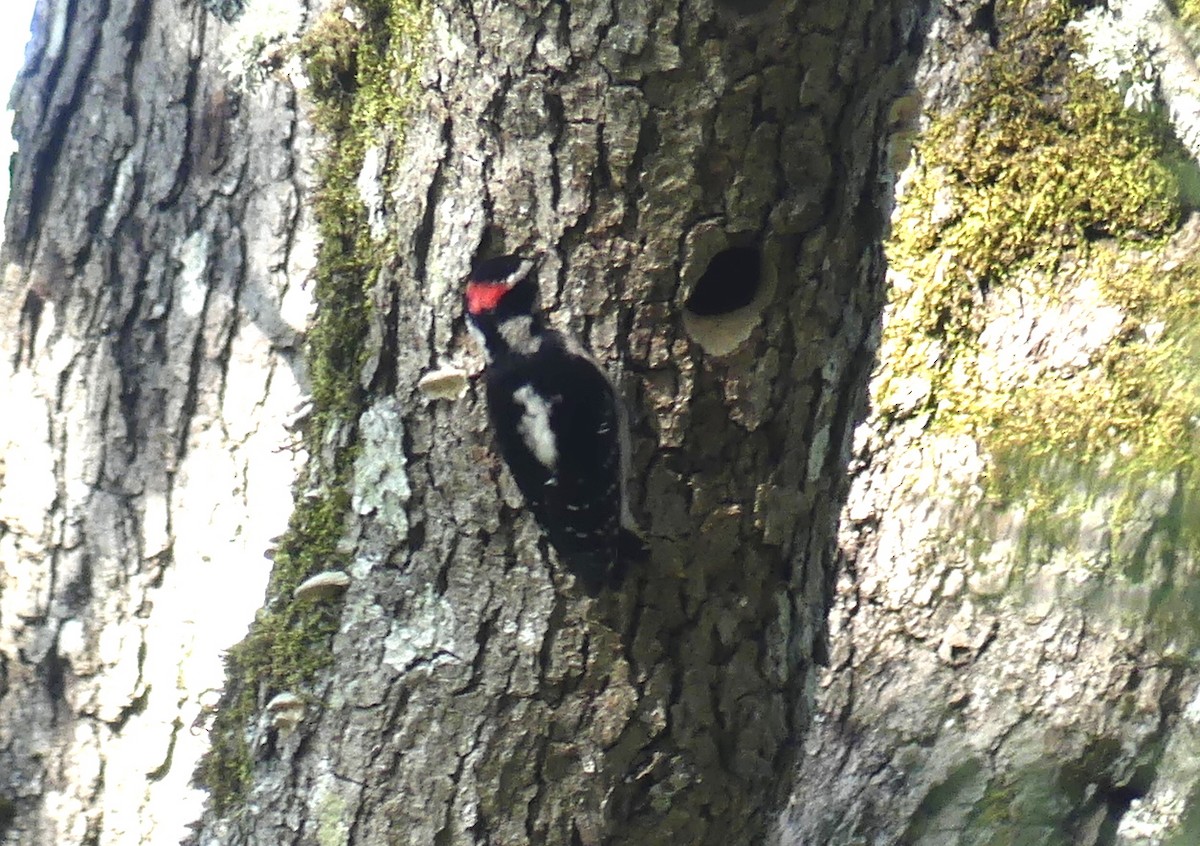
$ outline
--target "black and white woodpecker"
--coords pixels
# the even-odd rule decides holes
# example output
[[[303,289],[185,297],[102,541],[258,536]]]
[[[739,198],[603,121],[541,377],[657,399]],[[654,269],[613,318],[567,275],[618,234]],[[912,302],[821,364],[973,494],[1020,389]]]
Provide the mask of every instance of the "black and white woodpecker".
[[[468,325],[483,349],[487,364],[484,373],[489,418],[498,447],[529,507],[560,557],[590,595],[619,584],[630,558],[645,557],[645,546],[634,532],[625,493],[629,446],[625,414],[615,388],[599,364],[575,338],[551,328],[540,311],[534,259],[513,255],[478,261],[467,280],[465,299]]]

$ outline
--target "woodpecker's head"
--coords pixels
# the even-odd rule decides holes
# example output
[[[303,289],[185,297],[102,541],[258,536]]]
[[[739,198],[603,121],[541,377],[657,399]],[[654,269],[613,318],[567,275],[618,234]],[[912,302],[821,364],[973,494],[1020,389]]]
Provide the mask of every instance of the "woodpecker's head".
[[[475,321],[500,321],[506,318],[530,314],[534,311],[537,294],[536,278],[533,272],[535,260],[517,255],[508,255],[477,261],[469,275],[465,295],[467,313]]]

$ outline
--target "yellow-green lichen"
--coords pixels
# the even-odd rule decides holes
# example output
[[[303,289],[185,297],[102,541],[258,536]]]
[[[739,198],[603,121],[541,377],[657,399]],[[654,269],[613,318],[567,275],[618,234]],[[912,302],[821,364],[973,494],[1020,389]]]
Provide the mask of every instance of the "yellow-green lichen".
[[[873,399],[880,414],[894,420],[926,415],[932,430],[976,437],[988,462],[985,483],[993,504],[1017,503],[1053,537],[1056,521],[1073,521],[1103,495],[1117,502],[1111,527],[1117,551],[1125,517],[1131,519],[1143,494],[1166,478],[1184,483],[1186,511],[1196,511],[1196,421],[1200,419],[1200,340],[1190,324],[1200,297],[1200,264],[1193,259],[1164,262],[1164,250],[1184,211],[1177,177],[1181,151],[1160,116],[1125,111],[1116,93],[1072,62],[1071,5],[1057,1],[1036,18],[1007,24],[1005,40],[980,73],[965,107],[935,119],[917,150],[918,173],[902,198],[888,252],[894,279]],[[1089,287],[1101,307],[1119,313],[1108,336],[1081,345],[1078,357],[1056,362],[1052,351],[1030,350],[1030,360],[1007,369],[996,366],[997,351],[985,348],[1000,304],[1017,302],[1026,314],[1059,305],[1066,315]],[[1073,527],[1057,526],[1064,543]],[[1191,547],[1200,552],[1200,538],[1190,537]]]
[[[349,485],[353,471],[357,422],[366,402],[363,381],[371,307],[369,295],[389,246],[372,237],[356,181],[369,145],[400,145],[404,107],[411,98],[418,45],[426,16],[417,0],[365,0],[354,5],[338,4],[322,16],[301,40],[297,49],[306,66],[313,120],[328,142],[317,164],[317,189],[312,200],[320,238],[314,293],[316,312],[307,343],[313,410],[303,435],[312,459],[298,488],[310,492],[299,497],[287,531],[276,552],[266,607],[259,613],[246,639],[231,649],[227,659],[227,691],[211,731],[212,749],[200,764],[199,777],[209,790],[217,814],[230,811],[250,786],[253,764],[249,743],[257,710],[278,691],[304,692],[331,660],[329,645],[340,613],[336,604],[294,602],[293,591],[304,579],[320,571],[348,567],[349,554],[342,545],[350,503]]]
[[[348,842],[352,823],[355,817],[344,797],[329,790],[321,794],[317,801],[316,811],[314,815],[316,824],[316,837],[318,846],[340,846]]]
[[[890,264],[902,276],[919,282],[893,297],[882,357],[892,374],[928,373],[938,405],[958,399],[937,389],[948,380],[957,384],[956,371],[975,347],[983,326],[980,310],[985,292],[1005,284],[1016,270],[1033,268],[1052,275],[1068,251],[1085,250],[1094,238],[1160,239],[1174,229],[1180,213],[1172,172],[1160,162],[1168,146],[1162,130],[1148,118],[1124,111],[1115,94],[1071,63],[1065,32],[1070,9],[1061,3],[1012,34],[974,84],[971,100],[961,109],[935,120],[917,149],[922,175],[905,191],[888,251]],[[893,406],[892,381],[887,376],[877,382],[876,403],[884,411]]]
[[[1172,5],[1175,7],[1177,16],[1182,25],[1187,28],[1193,30],[1200,26],[1200,0],[1178,0]]]

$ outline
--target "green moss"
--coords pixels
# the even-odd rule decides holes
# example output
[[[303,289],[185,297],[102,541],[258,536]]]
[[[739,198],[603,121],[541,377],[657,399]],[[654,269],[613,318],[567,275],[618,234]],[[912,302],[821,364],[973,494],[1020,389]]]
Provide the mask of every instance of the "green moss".
[[[918,150],[924,173],[905,194],[888,252],[897,277],[881,354],[884,365],[874,391],[877,407],[886,414],[930,413],[938,426],[983,437],[995,458],[1009,454],[1045,464],[1091,455],[1098,461],[1132,445],[1144,462],[1168,470],[1179,465],[1167,447],[1188,431],[1193,398],[1175,388],[1187,345],[1151,343],[1138,328],[1165,319],[1172,333],[1182,330],[1197,293],[1195,268],[1180,268],[1165,276],[1158,272],[1156,254],[1129,261],[1107,243],[1159,248],[1177,226],[1180,214],[1178,181],[1164,161],[1176,151],[1170,138],[1154,118],[1124,111],[1115,93],[1072,63],[1066,28],[1072,9],[1060,2],[1007,38],[975,83],[971,100],[959,111],[935,120]],[[1104,295],[1128,314],[1127,324],[1089,366],[1069,380],[1059,372],[1041,372],[1022,384],[996,384],[978,370],[979,338],[986,325],[985,302],[1004,287],[1020,286],[1023,294],[1053,302],[1062,290],[1086,278],[1098,278]],[[993,482],[1022,490],[1028,478],[1005,477],[1002,467]]]
[[[11,827],[16,818],[17,811],[16,804],[6,796],[0,795],[0,837],[4,837]]]
[[[317,166],[318,186],[313,202],[321,239],[314,292],[317,311],[308,336],[313,412],[303,436],[313,458],[298,489],[314,491],[298,499],[287,532],[276,553],[266,606],[258,615],[246,639],[230,650],[227,660],[227,689],[211,733],[212,748],[201,764],[198,778],[209,789],[216,813],[226,813],[244,796],[251,782],[253,763],[249,742],[256,713],[276,692],[308,689],[331,660],[329,644],[338,627],[339,608],[334,604],[295,603],[291,593],[304,579],[318,571],[348,567],[351,556],[341,546],[350,504],[349,484],[356,454],[356,425],[367,399],[362,383],[366,359],[371,297],[380,263],[391,247],[372,239],[356,181],[369,144],[399,144],[402,137],[402,115],[412,92],[419,34],[425,29],[424,14],[416,0],[369,0],[355,6],[357,26],[345,18],[340,4],[327,12],[302,39],[297,48],[307,67],[315,122],[329,142]]]
[[[1170,146],[1163,128],[1150,118],[1124,111],[1115,93],[1072,63],[1065,27],[1072,9],[1061,1],[1037,19],[1019,24],[972,85],[973,96],[962,109],[936,119],[917,149],[923,175],[906,191],[888,252],[892,267],[915,284],[895,289],[882,354],[890,372],[877,381],[875,402],[882,410],[908,405],[899,394],[910,394],[911,383],[895,379],[921,373],[931,385],[923,410],[938,411],[944,421],[955,416],[973,417],[979,375],[963,371],[984,327],[979,311],[986,293],[1008,283],[1016,273],[1054,273],[1068,253],[1083,251],[1100,235],[1126,241],[1160,239],[1175,229],[1180,215],[1177,182],[1162,160]]]
[[[210,791],[218,814],[229,808],[248,788],[253,770],[249,743],[254,715],[273,694],[283,691],[297,691],[311,684],[316,675],[332,661],[328,643],[338,627],[339,606],[331,603],[295,603],[291,592],[308,576],[321,570],[345,568],[350,557],[338,548],[350,497],[343,486],[333,486],[324,496],[300,501],[293,513],[288,530],[276,554],[268,595],[272,598],[256,618],[246,639],[232,648],[227,657],[227,690],[210,735],[212,749],[200,764],[199,779]]]
[[[1190,29],[1194,29],[1200,25],[1200,0],[1176,0],[1176,2],[1169,5],[1174,5],[1176,9],[1176,13],[1181,23],[1186,27]]]
[[[1016,507],[1027,533],[1017,561],[1036,562],[1077,546],[1084,516],[1103,514],[1114,575],[1136,582],[1157,567],[1159,581],[1182,553],[1200,554],[1200,472],[1196,421],[1200,420],[1200,339],[1193,317],[1200,302],[1200,261],[1165,262],[1164,248],[1189,204],[1191,169],[1178,167],[1184,155],[1160,116],[1126,112],[1117,95],[1071,61],[1070,5],[1059,1],[1033,20],[1005,25],[1006,38],[970,89],[974,92],[961,110],[936,118],[917,150],[918,175],[903,197],[888,252],[895,278],[881,350],[882,365],[873,389],[877,410],[893,422],[922,415],[932,433],[970,435],[986,461],[985,498],[999,512]],[[980,338],[992,320],[1005,319],[994,306],[1021,300],[1026,314],[1063,305],[1087,291],[1085,299],[1120,310],[1114,333],[1069,362],[997,371],[995,346],[985,349]],[[1151,612],[1167,640],[1176,632],[1182,586],[1150,596]],[[987,530],[987,516],[972,509],[966,525],[947,528],[961,541]],[[1154,522],[1160,548],[1143,543],[1148,519]],[[1173,484],[1179,488],[1163,517],[1163,491]],[[1164,578],[1184,584],[1185,575],[1167,572]]]

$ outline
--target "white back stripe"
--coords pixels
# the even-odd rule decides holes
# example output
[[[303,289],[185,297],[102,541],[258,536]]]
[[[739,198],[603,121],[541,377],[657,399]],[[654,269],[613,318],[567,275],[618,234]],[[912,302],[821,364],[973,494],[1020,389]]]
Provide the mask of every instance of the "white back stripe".
[[[530,384],[525,384],[513,393],[514,400],[522,406],[524,411],[517,427],[526,445],[539,463],[553,472],[557,465],[557,445],[550,421],[550,415],[553,402],[537,394]]]

